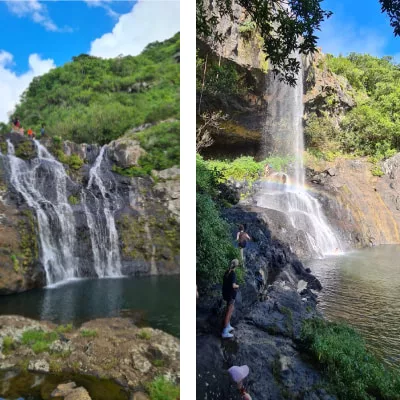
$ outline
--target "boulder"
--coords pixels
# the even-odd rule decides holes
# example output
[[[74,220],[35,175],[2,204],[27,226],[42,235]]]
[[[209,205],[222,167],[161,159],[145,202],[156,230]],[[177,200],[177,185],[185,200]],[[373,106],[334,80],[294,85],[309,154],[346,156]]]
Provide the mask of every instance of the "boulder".
[[[42,359],[38,360],[31,360],[29,363],[28,367],[28,371],[33,372],[47,373],[50,371],[50,367],[48,362],[46,360]]]
[[[138,141],[130,139],[121,139],[111,142],[108,149],[109,157],[119,166],[123,168],[128,168],[133,166],[137,166],[140,157],[147,153],[142,149]]]

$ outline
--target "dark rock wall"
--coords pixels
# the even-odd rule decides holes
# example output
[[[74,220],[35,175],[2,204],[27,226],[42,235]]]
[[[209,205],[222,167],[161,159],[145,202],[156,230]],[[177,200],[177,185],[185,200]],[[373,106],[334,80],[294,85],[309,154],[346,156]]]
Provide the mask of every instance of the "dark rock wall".
[[[131,178],[112,172],[113,165],[117,165],[111,149],[119,148],[123,160],[136,159],[130,152],[131,147],[114,143],[107,155],[106,162],[110,179],[110,195],[118,198],[118,209],[115,216],[120,245],[121,258],[124,275],[142,275],[175,274],[179,273],[179,205],[180,173],[178,167],[163,171],[154,171],[153,176]],[[9,182],[6,167],[0,158],[0,294],[14,293],[45,285],[44,268],[40,261],[40,245],[35,211],[31,210]],[[66,161],[65,168],[71,179],[67,186],[67,194],[74,214],[77,237],[75,256],[82,260],[80,271],[81,276],[95,276],[89,230],[80,196],[81,188],[87,186],[89,179],[89,171],[100,151],[99,146],[82,144],[78,145],[70,142],[54,143],[49,137],[40,141],[61,161]],[[27,161],[37,157],[34,143],[26,137],[13,134],[0,137],[0,148],[3,155],[7,152],[6,139],[11,139],[19,156]],[[82,159],[82,165],[78,169],[75,163],[70,163],[72,154]],[[133,150],[137,151],[137,143],[133,143]]]

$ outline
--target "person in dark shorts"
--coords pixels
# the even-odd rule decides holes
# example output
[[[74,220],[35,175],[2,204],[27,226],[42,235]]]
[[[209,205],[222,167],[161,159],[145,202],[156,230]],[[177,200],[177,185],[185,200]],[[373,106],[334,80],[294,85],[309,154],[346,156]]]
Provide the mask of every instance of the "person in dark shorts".
[[[244,231],[244,227],[243,225],[239,225],[239,231],[238,231],[236,240],[238,241],[238,245],[240,249],[240,252],[241,256],[243,262],[244,260],[244,249],[246,246],[248,240],[251,240],[250,236]]]
[[[236,296],[237,290],[239,287],[236,282],[236,275],[235,270],[239,265],[239,260],[235,259],[231,261],[229,269],[225,272],[223,280],[223,286],[222,290],[223,298],[226,301],[227,305],[226,311],[223,324],[222,338],[232,338],[234,334],[230,333],[235,329],[230,325],[230,320],[234,310],[234,304]]]

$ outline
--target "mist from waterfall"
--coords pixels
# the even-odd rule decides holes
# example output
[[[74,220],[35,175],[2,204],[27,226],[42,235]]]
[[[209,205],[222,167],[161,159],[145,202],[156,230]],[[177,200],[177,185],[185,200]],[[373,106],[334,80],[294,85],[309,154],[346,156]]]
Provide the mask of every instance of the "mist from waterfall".
[[[267,88],[268,108],[265,126],[263,132],[263,152],[264,158],[273,155],[287,158],[291,160],[288,174],[274,171],[259,185],[260,189],[255,196],[256,204],[263,208],[275,210],[285,213],[288,217],[294,229],[305,232],[309,248],[316,255],[320,257],[341,251],[340,242],[333,231],[329,226],[323,212],[321,205],[305,188],[305,178],[303,158],[304,148],[303,121],[304,108],[303,101],[303,73],[301,56],[297,55],[296,59],[300,62],[301,70],[297,77],[297,85],[293,87],[280,81],[279,77],[269,73]]]
[[[6,162],[10,183],[28,206],[36,215],[38,226],[38,235],[40,255],[40,260],[45,269],[47,285],[51,285],[75,278],[87,276],[88,270],[87,264],[90,263],[89,270],[90,276],[105,277],[112,277],[121,276],[121,262],[119,248],[119,241],[115,223],[114,215],[117,205],[107,187],[108,178],[104,178],[101,167],[106,147],[102,148],[89,173],[89,181],[87,188],[83,188],[81,194],[81,206],[84,210],[88,232],[90,238],[92,255],[88,255],[87,259],[83,260],[78,257],[77,225],[73,209],[68,200],[67,185],[73,184],[65,169],[63,164],[56,160],[44,146],[38,141],[34,141],[37,151],[37,157],[30,161],[26,161],[16,156],[14,146],[11,141],[7,139],[8,155],[0,154]]]

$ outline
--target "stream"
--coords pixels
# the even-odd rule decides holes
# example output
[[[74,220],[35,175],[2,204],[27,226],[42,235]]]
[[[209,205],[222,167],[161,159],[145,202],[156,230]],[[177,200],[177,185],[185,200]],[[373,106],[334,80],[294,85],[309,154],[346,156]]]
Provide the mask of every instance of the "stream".
[[[345,322],[354,327],[364,338],[368,347],[382,360],[389,365],[394,367],[399,365],[400,355],[400,245],[385,245],[351,252],[342,255],[308,262],[306,266],[310,268],[312,272],[321,282],[323,289],[318,295],[319,308],[329,320]]]

